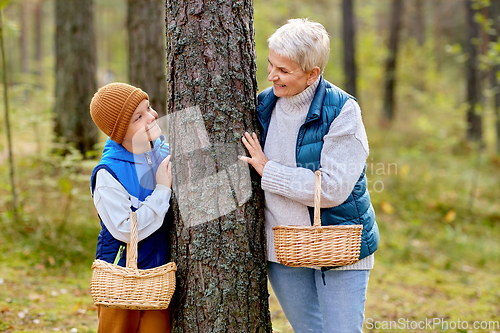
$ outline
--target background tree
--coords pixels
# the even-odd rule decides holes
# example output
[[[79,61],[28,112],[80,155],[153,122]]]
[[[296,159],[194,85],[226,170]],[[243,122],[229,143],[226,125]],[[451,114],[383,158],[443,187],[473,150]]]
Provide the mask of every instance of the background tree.
[[[490,73],[490,80],[494,99],[493,103],[494,113],[496,117],[496,149],[497,153],[500,153],[500,84],[498,76],[500,70],[500,66],[497,62],[493,67]],[[498,39],[499,37],[500,21],[499,17],[500,13],[500,0],[491,0],[491,4],[489,8],[490,12],[490,16],[493,22],[492,30],[490,28],[490,42],[494,45],[498,45],[499,41]]]
[[[178,265],[178,283],[173,306],[175,310],[174,332],[271,332],[268,298],[262,195],[253,171],[251,184],[247,165],[238,164],[237,155],[244,153],[240,139],[243,132],[256,130],[255,109],[257,92],[252,1],[207,1],[194,4],[190,1],[166,0],[168,106],[171,152],[173,159],[173,188],[175,196],[173,206],[175,217],[172,244],[172,258]],[[239,177],[247,171],[247,179]],[[230,205],[234,197],[238,204]]]
[[[1,66],[2,76],[3,94],[4,120],[7,138],[7,145],[9,165],[9,177],[11,189],[12,210],[14,219],[14,222],[17,222],[17,198],[15,178],[15,171],[12,144],[12,139],[10,119],[9,96],[9,89],[7,65],[4,41],[4,28],[3,11],[5,4],[0,4],[0,44]]]
[[[399,43],[399,35],[401,27],[403,11],[403,0],[393,0],[392,5],[392,10],[390,24],[390,35],[388,49],[388,55],[386,60],[384,92],[383,107],[383,123],[390,124],[394,118],[396,74],[396,62]]]
[[[55,89],[55,133],[74,145],[83,154],[92,149],[97,140],[97,129],[90,116],[89,109],[90,101],[97,89],[96,78],[95,38],[93,28],[93,21],[92,0],[55,0],[55,20],[56,24],[55,43],[55,54],[56,58],[55,69],[56,82]]]
[[[357,96],[356,85],[356,80],[357,76],[356,72],[355,51],[355,18],[353,8],[353,0],[342,0],[343,33],[344,49],[344,62],[345,84],[345,90],[350,94],[356,97]]]
[[[443,35],[443,29],[441,21],[445,11],[442,3],[433,3],[433,14],[432,12],[433,29],[432,34],[434,42],[434,52],[436,57],[437,63],[437,71],[441,71],[443,60]]]
[[[27,14],[28,2],[24,1],[18,4],[20,12],[20,30],[19,39],[21,59],[20,58],[21,64],[21,73],[25,75],[28,71],[28,65],[27,42],[27,26],[26,28],[27,22]]]
[[[166,115],[166,94],[165,71],[165,59],[164,55],[165,45],[164,22],[164,5],[162,1],[152,0],[127,0],[127,25],[129,45],[129,76],[131,84],[140,87],[150,95],[150,103],[160,116]]]
[[[420,46],[424,45],[425,39],[425,0],[413,0],[413,9],[411,17],[411,21],[410,26],[411,34],[416,40]]]
[[[35,49],[35,59],[36,73],[40,76],[43,68],[42,64],[43,54],[43,39],[42,35],[43,29],[43,14],[42,10],[43,6],[43,0],[35,0],[34,20],[34,33],[35,39],[34,37]]]
[[[474,18],[476,12],[474,8],[474,0],[465,0],[464,2],[466,9],[466,28],[467,34],[465,50],[467,55],[467,59],[465,64],[467,87],[467,100],[468,104],[467,117],[467,128],[466,132],[468,141],[482,141],[482,118],[480,114],[481,90],[481,82],[478,57],[478,51],[477,47],[480,36],[480,27]]]

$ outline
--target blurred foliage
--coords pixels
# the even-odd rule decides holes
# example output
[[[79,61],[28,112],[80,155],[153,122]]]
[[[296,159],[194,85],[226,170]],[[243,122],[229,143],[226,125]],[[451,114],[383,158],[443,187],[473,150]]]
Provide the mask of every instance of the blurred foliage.
[[[498,318],[500,262],[500,157],[494,152],[495,134],[493,125],[496,120],[488,94],[482,108],[485,137],[485,147],[477,147],[465,141],[465,73],[463,67],[464,18],[462,2],[453,0],[426,1],[425,42],[420,46],[408,28],[413,12],[409,6],[405,15],[405,27],[398,56],[396,118],[390,129],[379,128],[390,6],[391,0],[354,1],[358,27],[356,43],[359,99],[371,149],[367,172],[369,187],[381,233],[381,241],[370,283],[366,315],[387,318],[402,316],[438,316],[468,320]],[[10,91],[16,172],[21,219],[16,224],[9,209],[10,201],[5,131],[0,115],[0,260],[11,267],[18,265],[48,274],[78,277],[87,282],[100,228],[89,190],[90,172],[97,162],[104,143],[104,136],[92,156],[82,157],[69,144],[54,141],[52,115],[54,82],[53,27],[53,0],[44,0],[43,57],[40,63],[30,63],[29,73],[19,72],[19,0],[13,1],[5,9],[6,33],[11,85]],[[340,0],[255,0],[255,29],[259,91],[267,87],[267,38],[290,17],[306,17],[324,24],[331,36],[330,60],[324,74],[326,79],[342,88],[343,80]],[[127,46],[125,26],[125,0],[94,0],[98,56],[98,79],[101,85],[109,79],[127,81]],[[485,71],[498,62],[499,43],[490,43],[482,59]],[[275,327],[287,332],[286,320],[277,319]],[[28,41],[33,38],[33,24],[28,20]],[[0,331],[9,329],[0,316]],[[276,319],[284,317],[273,304]],[[32,59],[33,45],[29,44],[28,51]],[[477,16],[484,26],[491,24]],[[61,156],[60,151],[70,152]]]

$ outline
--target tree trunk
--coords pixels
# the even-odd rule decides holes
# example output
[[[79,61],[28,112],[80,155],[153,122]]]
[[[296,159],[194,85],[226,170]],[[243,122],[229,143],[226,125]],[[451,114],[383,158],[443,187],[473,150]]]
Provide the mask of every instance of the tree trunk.
[[[467,35],[466,42],[466,51],[468,58],[465,65],[466,69],[467,93],[467,101],[469,105],[467,113],[467,140],[476,142],[482,140],[482,119],[478,109],[480,105],[481,95],[481,89],[480,85],[481,81],[480,76],[480,71],[478,67],[478,51],[475,44],[478,38],[480,38],[480,28],[478,23],[474,21],[475,10],[472,8],[474,0],[465,0],[466,12]]]
[[[256,173],[237,159],[238,155],[245,154],[241,141],[243,131],[254,131],[257,125],[255,115],[257,89],[252,1],[208,1],[166,0],[168,118],[173,169],[173,208],[175,219],[172,235],[172,258],[178,266],[176,291],[173,302],[174,316],[174,332],[271,332],[268,298],[263,205],[263,198]]]
[[[436,59],[437,67],[437,71],[440,72],[443,64],[443,39],[442,37],[443,33],[442,22],[441,22],[444,11],[443,8],[443,4],[440,2],[433,2],[433,12],[432,16],[434,29],[433,30],[434,48],[434,52]]]
[[[21,57],[20,58],[20,69],[22,74],[26,74],[28,71],[28,62],[27,39],[27,23],[26,18],[28,10],[28,3],[26,2],[19,3],[20,13],[20,32],[19,36],[20,50]]]
[[[390,26],[389,53],[386,62],[385,85],[385,89],[383,109],[383,123],[389,124],[392,122],[395,116],[394,114],[396,73],[396,62],[399,43],[399,32],[401,28],[403,11],[403,0],[393,0],[392,5],[392,10]]]
[[[344,61],[345,83],[345,88],[348,93],[354,96],[357,96],[356,85],[356,77],[357,79],[355,56],[355,21],[353,9],[353,0],[342,0],[343,18],[343,29],[344,51]]]
[[[500,153],[500,83],[497,76],[500,69],[500,67],[497,63],[492,69],[490,73],[491,86],[493,91],[494,101],[493,108],[494,106],[494,113],[496,117],[496,150],[499,155]],[[499,16],[500,14],[500,0],[491,0],[490,11],[490,16],[493,22],[490,37],[490,42],[497,44],[499,43],[498,38],[499,38],[500,22]]]
[[[34,18],[35,54],[36,69],[36,74],[42,76],[43,64],[42,65],[43,53],[43,11],[42,13],[43,5],[43,0],[37,0],[35,3]]]
[[[424,44],[425,40],[425,19],[424,21],[425,15],[424,10],[425,4],[425,0],[415,0],[415,12],[413,16],[413,33],[419,45],[421,46]]]
[[[55,130],[57,135],[63,137],[70,143],[74,144],[77,149],[84,154],[91,149],[97,141],[97,128],[92,121],[89,111],[90,102],[97,89],[96,78],[96,63],[95,40],[93,28],[92,0],[55,0],[55,7],[56,31],[55,38],[56,60],[55,115]]]
[[[131,84],[141,88],[149,94],[152,107],[157,111],[160,116],[166,115],[166,106],[165,59],[164,54],[165,48],[164,17],[164,5],[162,1],[154,0],[127,0],[127,25],[129,41],[129,76]]]
[[[15,172],[12,142],[11,128],[9,114],[10,114],[9,103],[9,90],[8,74],[4,38],[3,8],[0,11],[0,43],[1,65],[2,78],[4,105],[4,120],[6,129],[9,167],[9,175],[11,188],[12,202],[12,209],[14,222],[18,222],[17,203],[17,195],[15,179]]]

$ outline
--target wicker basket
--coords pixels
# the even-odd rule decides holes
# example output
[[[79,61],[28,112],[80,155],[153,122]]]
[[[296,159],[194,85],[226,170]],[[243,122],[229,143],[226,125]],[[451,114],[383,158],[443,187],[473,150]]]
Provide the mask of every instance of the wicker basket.
[[[275,249],[277,260],[284,265],[294,267],[306,267],[319,266],[323,267],[342,266],[353,264],[359,260],[362,225],[321,226],[320,206],[321,188],[321,175],[319,170],[315,172],[316,178],[314,204],[314,224],[312,227],[296,226],[273,226]]]
[[[175,276],[176,266],[174,261],[156,268],[142,270],[137,268],[137,258],[138,254],[137,247],[138,230],[136,212],[130,213],[131,229],[131,239],[130,244],[127,244],[127,260],[126,267],[111,264],[97,258],[92,265],[93,272],[91,282],[91,295],[96,306],[113,307],[125,309],[156,310],[164,309],[168,308],[170,301],[175,289]]]

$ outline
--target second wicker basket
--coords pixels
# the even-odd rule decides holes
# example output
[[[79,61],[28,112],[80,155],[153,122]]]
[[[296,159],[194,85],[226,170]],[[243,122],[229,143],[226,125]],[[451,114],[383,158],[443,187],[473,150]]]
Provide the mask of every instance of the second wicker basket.
[[[358,261],[360,250],[361,236],[363,225],[347,225],[321,226],[320,206],[321,190],[321,174],[319,170],[315,172],[314,222],[314,226],[273,226],[275,250],[278,261],[283,265],[295,267],[310,267],[314,266],[327,267],[351,265]]]

